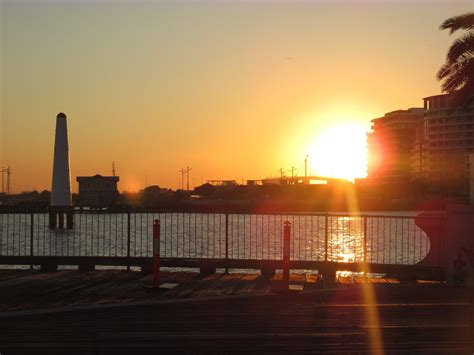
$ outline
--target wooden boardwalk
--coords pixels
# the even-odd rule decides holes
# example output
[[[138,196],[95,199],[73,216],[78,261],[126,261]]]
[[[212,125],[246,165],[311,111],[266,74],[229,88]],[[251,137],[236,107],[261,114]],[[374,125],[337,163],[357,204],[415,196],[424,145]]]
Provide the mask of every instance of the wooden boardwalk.
[[[280,273],[274,277],[255,274],[232,273],[228,274],[220,273],[208,275],[203,275],[197,272],[161,272],[161,283],[178,284],[166,292],[154,293],[146,288],[152,284],[152,275],[143,273],[109,269],[84,272],[69,270],[45,273],[38,270],[0,270],[0,312],[75,305],[141,302],[165,299],[194,298],[217,296],[252,294],[258,295],[272,293],[272,289],[281,277]],[[303,288],[304,292],[323,288],[323,283],[316,273],[291,273],[291,283]],[[364,279],[360,277],[340,276],[338,280],[341,287],[353,284],[363,283]],[[370,278],[370,282],[376,284],[399,284],[400,280],[393,278]]]
[[[375,329],[380,332],[381,346],[387,353],[423,353],[470,354],[474,351],[472,295],[467,289],[453,289],[441,284],[401,284],[392,279],[370,284],[375,303],[368,304],[363,280],[349,280],[333,289],[320,289],[314,275],[292,275],[293,282],[303,285],[304,291],[296,295],[278,295],[271,292],[272,279],[255,275],[239,274],[202,276],[198,273],[164,273],[162,282],[179,284],[165,293],[152,293],[143,286],[151,284],[151,275],[116,270],[84,272],[72,271],[60,271],[52,273],[24,270],[0,271],[0,354],[66,354],[187,353],[192,354],[257,353],[368,353],[372,351],[372,335]]]

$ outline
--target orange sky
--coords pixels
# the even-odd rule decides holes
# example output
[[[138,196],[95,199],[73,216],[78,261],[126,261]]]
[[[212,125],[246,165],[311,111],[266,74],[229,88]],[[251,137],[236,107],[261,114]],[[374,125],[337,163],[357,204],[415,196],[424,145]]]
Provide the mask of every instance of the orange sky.
[[[339,125],[350,124],[370,128],[370,120],[389,111],[422,105],[421,97],[439,93],[439,84],[434,77],[453,38],[438,30],[439,24],[447,17],[474,10],[473,1],[388,1],[331,0],[299,1],[142,1],[16,1],[6,0],[1,3],[1,85],[0,164],[11,166],[14,191],[50,189],[55,117],[58,112],[64,111],[69,119],[71,174],[75,191],[77,175],[111,174],[112,160],[116,163],[121,190],[136,190],[144,187],[145,183],[177,188],[180,181],[179,169],[188,165],[193,169],[190,177],[191,185],[210,179],[253,179],[279,175],[277,169],[295,166],[302,175],[304,155],[310,154],[310,173],[325,173],[314,155],[324,156],[329,152],[311,150],[324,132]]]

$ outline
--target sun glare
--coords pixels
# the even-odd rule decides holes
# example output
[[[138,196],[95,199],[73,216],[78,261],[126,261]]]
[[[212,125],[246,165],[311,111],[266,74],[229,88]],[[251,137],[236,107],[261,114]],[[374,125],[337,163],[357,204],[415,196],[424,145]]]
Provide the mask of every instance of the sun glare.
[[[315,141],[310,150],[309,158],[310,166],[315,173],[320,176],[339,178],[350,180],[361,177],[366,177],[367,173],[367,159],[366,130],[362,125],[346,124],[332,127],[322,133]]]

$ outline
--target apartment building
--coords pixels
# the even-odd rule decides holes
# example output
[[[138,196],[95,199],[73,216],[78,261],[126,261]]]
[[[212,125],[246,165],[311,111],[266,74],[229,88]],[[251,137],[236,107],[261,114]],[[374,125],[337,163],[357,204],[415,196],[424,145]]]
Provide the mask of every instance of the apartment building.
[[[378,118],[372,120],[371,132],[367,133],[368,155],[368,182],[372,182],[378,185],[401,185],[409,183],[412,179],[412,154],[413,144],[419,134],[419,129],[423,121],[424,108],[409,108],[411,109],[394,111],[386,114],[382,117]]]

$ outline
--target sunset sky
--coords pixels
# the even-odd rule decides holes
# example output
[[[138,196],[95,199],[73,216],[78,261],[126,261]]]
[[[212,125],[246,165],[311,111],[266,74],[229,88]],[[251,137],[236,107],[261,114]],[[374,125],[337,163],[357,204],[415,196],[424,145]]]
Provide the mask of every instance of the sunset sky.
[[[136,191],[146,184],[177,188],[180,181],[180,168],[191,166],[190,185],[198,185],[209,179],[255,179],[279,175],[278,169],[296,167],[302,175],[305,155],[309,155],[310,173],[338,175],[338,167],[361,158],[361,149],[344,149],[334,158],[328,151],[347,142],[351,134],[342,134],[340,144],[330,132],[343,132],[336,127],[347,127],[361,141],[372,119],[394,110],[422,106],[422,97],[440,93],[440,84],[434,77],[453,38],[437,28],[446,18],[474,10],[473,0],[384,0],[244,1],[222,0],[208,1],[14,0],[1,0],[1,77],[0,164],[11,166],[14,191],[50,189],[52,166],[55,116],[62,111],[68,115],[72,187],[77,191],[76,175],[111,174],[112,160],[116,164],[121,190]],[[332,157],[332,168],[325,162]]]

